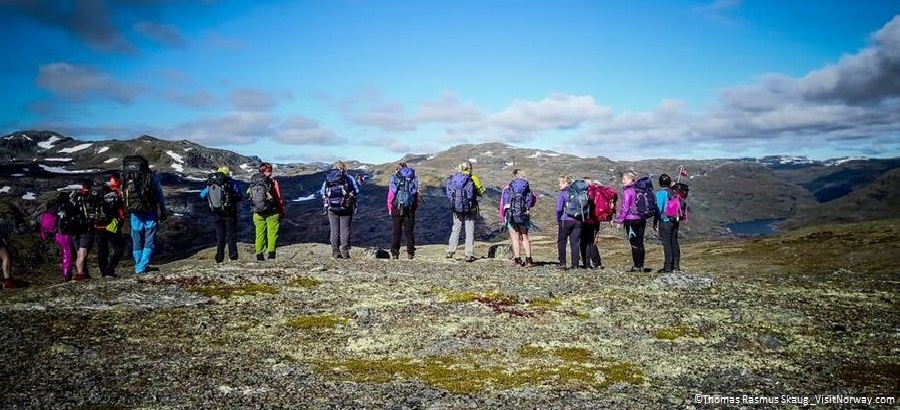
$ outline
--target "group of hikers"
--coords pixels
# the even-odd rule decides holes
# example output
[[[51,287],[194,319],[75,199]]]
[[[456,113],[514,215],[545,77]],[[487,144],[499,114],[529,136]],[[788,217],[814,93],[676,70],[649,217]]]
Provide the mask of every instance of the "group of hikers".
[[[59,248],[63,281],[88,279],[87,256],[96,241],[99,274],[105,278],[117,278],[116,269],[124,251],[123,224],[129,218],[135,275],[151,271],[150,260],[155,250],[158,225],[167,218],[166,203],[159,177],[143,156],[131,155],[124,158],[121,170],[101,184],[85,177],[77,190],[60,193],[48,203],[39,221],[42,239],[54,241]],[[645,271],[644,235],[648,222],[658,232],[664,248],[664,264],[660,272],[680,271],[679,223],[687,217],[687,184],[674,182],[666,173],[659,177],[660,189],[654,193],[650,177],[637,178],[635,172],[626,172],[622,178],[622,203],[616,216],[617,191],[587,178],[575,179],[568,175],[559,176],[556,207],[558,267],[562,269],[603,268],[596,240],[602,222],[615,222],[626,234],[631,245],[633,264],[631,271]],[[216,237],[215,263],[224,263],[226,249],[230,260],[238,260],[238,207],[245,198],[248,202],[255,228],[256,261],[275,260],[280,221],[286,216],[283,195],[270,163],[262,163],[250,180],[248,188],[242,191],[226,165],[207,176],[206,186],[199,194],[213,214]],[[338,161],[327,171],[319,192],[329,221],[332,256],[337,259],[350,259],[350,227],[358,205],[362,178],[349,176],[345,163]],[[470,161],[465,161],[446,179],[444,187],[452,217],[452,226],[445,257],[452,260],[458,248],[461,231],[465,229],[464,261],[475,262],[474,238],[475,224],[479,211],[478,200],[487,194]],[[415,215],[423,201],[416,172],[404,161],[396,164],[388,185],[386,205],[392,228],[390,257],[399,259],[403,235],[408,259],[415,258]],[[528,267],[534,264],[529,232],[533,228],[532,213],[538,201],[523,170],[515,169],[508,184],[502,188],[499,205],[499,217],[509,232],[514,266]],[[10,276],[11,265],[6,236],[0,236],[0,257],[3,269],[3,288],[16,287]]]

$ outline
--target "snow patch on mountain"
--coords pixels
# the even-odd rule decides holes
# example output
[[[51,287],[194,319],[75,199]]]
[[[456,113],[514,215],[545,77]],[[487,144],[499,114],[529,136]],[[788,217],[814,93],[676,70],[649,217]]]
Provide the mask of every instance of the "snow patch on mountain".
[[[46,158],[43,160],[47,161],[56,162],[69,162],[73,160],[72,158]]]
[[[36,194],[32,192],[26,192],[26,194],[22,196],[22,199],[25,200],[35,200],[36,198]]]
[[[527,157],[530,158],[538,158],[541,156],[550,156],[552,157],[561,155],[559,153],[551,152],[545,152],[537,151]]]
[[[116,161],[119,159],[114,157],[115,158],[111,158],[104,161],[105,164],[108,164]]]
[[[86,144],[81,144],[76,146],[59,150],[59,152],[64,153],[73,153],[87,148],[93,145],[93,143],[84,143]]]
[[[59,137],[55,136],[51,136],[50,138],[45,141],[38,143],[37,145],[42,148],[47,149],[51,149],[53,146],[57,141],[61,140]]]
[[[109,148],[109,146],[103,146],[105,147],[101,147],[97,152],[98,154],[107,151]]]
[[[95,169],[81,170],[67,170],[61,167],[53,167],[41,164],[38,166],[48,172],[62,174],[71,174],[90,173],[99,171]]]
[[[296,199],[292,200],[292,202],[300,202],[312,200],[316,198],[318,196],[314,193],[306,196],[300,197],[299,197]]]
[[[0,193],[6,193],[10,192],[11,188],[10,186],[5,186],[1,188],[0,189]]]

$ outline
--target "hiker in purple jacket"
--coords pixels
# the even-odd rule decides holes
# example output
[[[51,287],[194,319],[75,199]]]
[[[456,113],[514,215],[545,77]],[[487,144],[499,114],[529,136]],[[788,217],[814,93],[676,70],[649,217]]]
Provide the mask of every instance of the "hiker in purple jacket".
[[[573,181],[569,175],[563,175],[559,177],[559,192],[556,207],[556,218],[558,225],[558,236],[557,240],[558,260],[558,269],[567,269],[566,250],[566,242],[568,242],[571,253],[571,269],[575,269],[579,267],[580,259],[580,239],[582,226],[582,222],[567,215],[565,211],[568,199],[568,187]]]
[[[635,172],[630,171],[623,174],[622,179],[623,194],[622,195],[622,204],[616,222],[620,228],[624,227],[627,236],[630,243],[633,261],[633,266],[629,272],[643,272],[645,257],[644,238],[646,222],[641,216],[637,214],[636,203],[636,193],[634,188],[634,184],[637,179]]]

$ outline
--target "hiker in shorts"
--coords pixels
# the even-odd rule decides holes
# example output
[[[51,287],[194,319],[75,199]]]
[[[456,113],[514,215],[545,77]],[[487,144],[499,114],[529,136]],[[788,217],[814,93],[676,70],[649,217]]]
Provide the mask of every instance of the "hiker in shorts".
[[[320,192],[322,196],[329,222],[330,230],[330,242],[332,249],[332,256],[336,259],[350,259],[350,231],[353,217],[357,209],[359,190],[356,179],[348,175],[346,165],[338,160],[328,172],[327,170]]]
[[[390,179],[387,197],[387,209],[392,222],[392,239],[390,251],[392,259],[399,259],[401,233],[406,236],[406,249],[408,259],[413,259],[415,252],[415,214],[420,202],[420,196],[418,190],[419,181],[414,169],[410,167],[404,162],[399,162],[395,168],[395,173]]]
[[[83,224],[79,228],[72,238],[73,243],[76,249],[75,273],[74,280],[79,281],[85,280],[90,278],[87,269],[87,260],[88,254],[93,245],[95,237],[95,233],[92,225],[93,221],[85,219]],[[70,201],[76,206],[78,210],[86,215],[85,202],[88,195],[94,184],[93,180],[86,178],[82,180],[81,189],[74,191],[70,194]]]
[[[12,256],[10,251],[9,238],[5,232],[0,232],[0,263],[2,263],[2,276],[3,274],[2,283],[2,289],[14,289],[19,287],[13,280],[11,276],[12,260]]]
[[[214,225],[217,237],[215,263],[223,263],[225,255],[225,249],[227,244],[229,260],[234,261],[238,260],[237,235],[238,204],[242,198],[240,191],[234,179],[230,170],[227,166],[220,166],[216,172],[208,176],[208,184],[199,194],[201,198],[207,200],[209,207],[215,218]]]
[[[573,181],[569,175],[561,175],[558,179],[559,192],[556,207],[556,219],[558,227],[557,247],[558,255],[558,269],[577,269],[580,265],[580,258],[582,221],[567,212],[570,200],[569,195],[569,188]],[[566,244],[568,243],[571,254],[571,266],[567,266]]]
[[[500,220],[504,221],[509,232],[511,245],[513,253],[513,266],[529,267],[533,265],[531,244],[528,234],[532,224],[530,212],[536,204],[537,198],[531,189],[524,171],[517,169],[512,174],[513,178],[507,186],[502,189],[499,208],[500,214]],[[525,258],[522,261],[520,247],[523,248]]]
[[[623,188],[622,199],[622,204],[616,222],[620,229],[624,228],[626,234],[630,244],[633,262],[630,272],[644,272],[645,255],[644,239],[646,224],[646,220],[641,216],[637,214],[636,204],[637,196],[634,185],[637,180],[637,175],[630,171],[623,174],[621,182]]]
[[[255,248],[257,261],[264,261],[267,252],[268,259],[272,260],[276,259],[276,250],[280,221],[285,215],[285,209],[282,195],[278,181],[272,177],[273,167],[271,163],[261,163],[258,168],[259,172],[252,177],[247,192],[255,230]]]
[[[456,173],[449,177],[445,184],[446,192],[450,205],[453,223],[448,245],[446,258],[452,259],[458,247],[459,237],[461,229],[465,226],[465,262],[474,262],[476,259],[474,255],[474,229],[475,219],[478,213],[478,202],[477,198],[485,195],[486,191],[478,176],[474,174],[471,162],[467,161],[460,164]]]

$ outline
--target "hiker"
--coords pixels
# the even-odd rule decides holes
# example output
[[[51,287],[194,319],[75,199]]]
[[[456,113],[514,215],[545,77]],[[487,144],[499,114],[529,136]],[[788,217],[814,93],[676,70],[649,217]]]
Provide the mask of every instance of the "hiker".
[[[121,232],[125,216],[124,202],[121,191],[121,180],[119,176],[113,174],[106,185],[100,184],[94,187],[91,197],[100,194],[100,208],[94,217],[93,224],[95,240],[97,244],[97,253],[98,265],[101,277],[110,279],[119,277],[114,273],[124,252],[124,240]],[[91,199],[92,204],[97,199]]]
[[[264,252],[266,252],[269,260],[276,260],[276,250],[280,220],[285,216],[285,209],[282,195],[278,181],[272,177],[273,169],[272,164],[263,162],[258,167],[259,172],[251,177],[250,185],[247,190],[250,205],[250,209],[253,214],[252,218],[255,226],[255,249],[257,261],[265,261]]]
[[[585,215],[584,208],[587,204],[586,184],[582,181],[577,181],[579,186],[573,186],[575,183],[569,175],[563,175],[558,178],[559,191],[556,208],[556,219],[558,226],[557,248],[558,254],[558,269],[576,269],[580,266],[581,232]],[[571,254],[571,265],[567,266],[566,249],[567,242],[568,242]],[[583,185],[583,189],[578,187]]]
[[[415,222],[415,213],[419,205],[420,197],[418,190],[419,182],[414,169],[410,167],[404,162],[399,162],[395,168],[395,173],[390,179],[387,197],[387,209],[392,222],[392,240],[390,252],[393,259],[399,259],[399,253],[401,232],[406,236],[406,247],[408,259],[413,259],[415,251],[415,240],[414,236]]]
[[[216,264],[224,262],[225,248],[227,243],[229,260],[234,261],[238,259],[237,239],[238,233],[237,229],[238,205],[242,196],[229,168],[221,165],[216,172],[210,174],[207,179],[207,186],[199,194],[202,199],[206,199],[210,210],[215,216],[214,226],[217,238],[215,260]]]
[[[19,287],[13,280],[11,276],[12,258],[9,248],[9,240],[5,232],[0,232],[0,263],[2,263],[2,274],[3,276],[2,289],[14,289]]]
[[[537,197],[531,190],[524,171],[515,168],[512,175],[513,178],[507,186],[502,189],[499,208],[500,214],[500,220],[504,220],[509,232],[511,245],[513,252],[513,266],[529,267],[533,265],[531,244],[528,234],[532,224],[530,211],[536,205]],[[524,251],[525,260],[521,259],[520,246]]]
[[[72,273],[74,266],[74,256],[75,252],[72,235],[76,231],[77,225],[77,217],[78,211],[71,206],[69,199],[69,193],[64,192],[60,192],[55,199],[47,203],[46,208],[42,215],[40,225],[42,240],[48,240],[52,238],[59,248],[62,279],[65,282],[72,280]]]
[[[461,227],[465,226],[465,262],[474,262],[474,227],[475,219],[478,213],[478,203],[477,198],[485,195],[486,191],[478,176],[474,174],[471,162],[467,161],[458,165],[458,171],[448,178],[445,185],[446,194],[450,202],[450,207],[453,219],[453,225],[448,245],[446,258],[452,259],[457,249]]]
[[[663,247],[664,255],[664,263],[662,268],[656,271],[660,273],[667,273],[675,271],[680,271],[680,246],[678,240],[678,236],[680,221],[675,217],[669,217],[666,212],[669,200],[678,193],[673,192],[672,181],[670,176],[666,174],[661,174],[658,180],[660,188],[656,193],[656,200],[659,213],[653,220],[653,229],[658,232]]]
[[[337,160],[329,171],[327,171],[320,191],[328,217],[330,229],[330,242],[332,249],[332,256],[337,259],[350,259],[350,230],[353,216],[357,208],[359,189],[356,179],[347,175],[347,168],[343,162]]]
[[[92,224],[93,222],[89,212],[87,203],[88,197],[94,185],[93,180],[86,178],[81,181],[81,189],[72,192],[69,199],[73,206],[75,206],[81,216],[78,228],[72,238],[73,243],[76,249],[75,273],[74,280],[81,281],[90,278],[87,269],[87,257],[94,241],[94,230]]]
[[[579,245],[581,256],[581,267],[585,269],[593,269],[602,267],[599,250],[596,244],[596,236],[599,231],[600,222],[594,215],[593,211],[595,207],[593,205],[598,186],[590,177],[584,177],[583,180],[588,188],[588,196],[591,201],[591,212],[589,212],[582,222],[582,227],[579,240]]]
[[[144,274],[150,270],[149,263],[156,246],[156,238],[159,223],[164,221],[168,218],[164,194],[158,174],[150,169],[148,161],[141,155],[128,155],[123,160],[123,167],[121,177],[123,197],[125,202],[125,210],[130,216],[130,222],[133,257],[135,261],[134,270],[136,274]]]
[[[646,225],[646,220],[638,213],[637,206],[638,195],[635,188],[637,177],[634,172],[629,171],[623,174],[621,181],[623,189],[622,197],[623,201],[616,221],[617,225],[620,229],[624,227],[625,232],[630,243],[633,262],[630,272],[643,272],[645,258],[644,237]]]
[[[601,256],[597,241],[601,223],[611,221],[615,213],[615,209],[618,196],[616,192],[613,188],[604,186],[595,180],[585,178],[586,183],[589,183],[588,190],[588,195],[590,199],[591,209],[590,215],[582,229],[582,257],[583,267],[590,269],[603,269]]]

